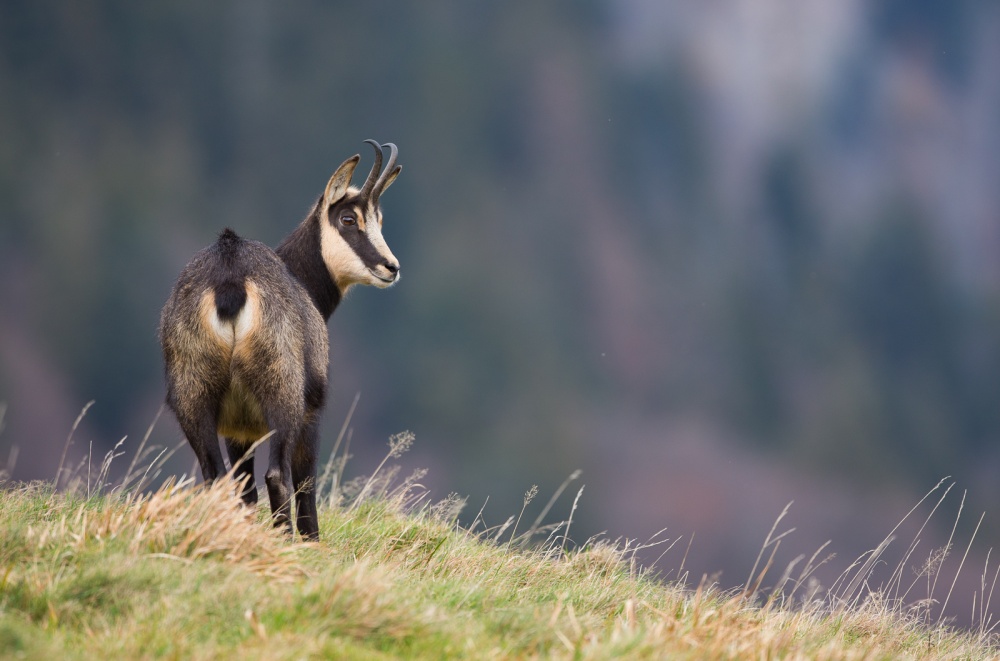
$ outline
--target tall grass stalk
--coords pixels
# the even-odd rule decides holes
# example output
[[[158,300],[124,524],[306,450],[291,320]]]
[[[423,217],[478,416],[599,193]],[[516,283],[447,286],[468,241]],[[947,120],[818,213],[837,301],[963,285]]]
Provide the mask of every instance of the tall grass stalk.
[[[56,473],[55,481],[56,487],[60,486],[66,458],[69,448],[72,443],[73,436],[89,409],[95,402],[93,399],[85,404],[75,420],[67,437]]]

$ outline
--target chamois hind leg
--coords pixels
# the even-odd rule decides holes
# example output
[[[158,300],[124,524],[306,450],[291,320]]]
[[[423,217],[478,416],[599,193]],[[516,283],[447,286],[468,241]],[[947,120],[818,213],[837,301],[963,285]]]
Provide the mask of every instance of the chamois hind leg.
[[[207,405],[203,405],[196,411],[177,410],[178,421],[184,434],[195,453],[200,465],[204,481],[209,484],[219,477],[225,474],[226,470],[219,443],[216,417],[213,412],[216,407]]]
[[[204,481],[210,483],[227,472],[220,448],[217,430],[218,412],[226,386],[225,380],[219,377],[225,372],[225,364],[215,356],[207,356],[202,363],[193,365],[188,361],[168,359],[167,378],[167,404],[174,412],[181,428],[200,464]],[[209,375],[206,379],[203,374]]]
[[[292,472],[296,503],[296,522],[299,533],[305,540],[318,541],[319,537],[318,518],[316,498],[316,463],[318,447],[318,431],[314,421],[305,426],[292,457]]]
[[[254,455],[253,451],[248,452],[251,446],[227,437],[225,443],[230,462],[233,467],[233,476],[238,483],[245,480],[240,496],[247,507],[254,507],[258,501],[258,496],[254,474]]]

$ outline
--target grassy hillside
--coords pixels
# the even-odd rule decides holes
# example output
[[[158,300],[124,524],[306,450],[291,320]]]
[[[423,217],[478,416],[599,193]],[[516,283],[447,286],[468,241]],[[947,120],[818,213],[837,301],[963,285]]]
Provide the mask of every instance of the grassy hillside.
[[[798,658],[809,659],[984,658],[998,654],[990,637],[919,624],[917,615],[874,595],[838,607],[829,597],[765,599],[653,580],[633,562],[635,546],[593,542],[573,551],[563,538],[566,524],[532,533],[541,542],[526,550],[520,543],[530,526],[515,515],[505,528],[475,533],[455,525],[458,499],[428,504],[414,476],[389,489],[388,476],[341,487],[333,469],[322,492],[320,544],[295,543],[269,527],[264,509],[250,513],[239,505],[228,482],[209,489],[171,482],[147,495],[94,486],[81,479],[58,492],[49,484],[7,484],[0,494],[0,652],[3,658],[418,658]],[[392,453],[402,451],[405,439],[397,439]]]

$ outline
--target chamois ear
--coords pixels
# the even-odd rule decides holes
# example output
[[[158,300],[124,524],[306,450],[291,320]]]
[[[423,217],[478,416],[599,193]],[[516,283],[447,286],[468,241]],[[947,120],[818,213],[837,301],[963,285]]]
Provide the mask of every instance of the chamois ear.
[[[380,195],[392,184],[401,171],[402,167],[401,165],[397,165],[389,174],[386,178],[384,183],[381,188]]]
[[[346,195],[354,171],[360,160],[360,155],[357,154],[348,159],[334,172],[327,185],[324,196],[325,204],[328,207],[336,203]]]

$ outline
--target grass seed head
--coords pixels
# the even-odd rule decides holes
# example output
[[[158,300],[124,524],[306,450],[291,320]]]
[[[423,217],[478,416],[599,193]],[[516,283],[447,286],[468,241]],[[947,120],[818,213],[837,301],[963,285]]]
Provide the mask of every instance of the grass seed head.
[[[404,431],[393,435],[389,438],[390,451],[389,456],[393,458],[398,458],[408,450],[412,445],[415,439],[415,434],[410,431]]]

